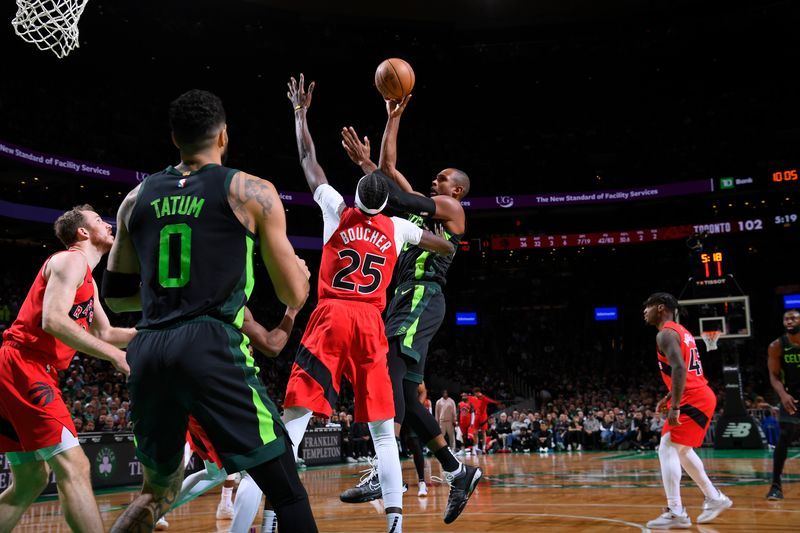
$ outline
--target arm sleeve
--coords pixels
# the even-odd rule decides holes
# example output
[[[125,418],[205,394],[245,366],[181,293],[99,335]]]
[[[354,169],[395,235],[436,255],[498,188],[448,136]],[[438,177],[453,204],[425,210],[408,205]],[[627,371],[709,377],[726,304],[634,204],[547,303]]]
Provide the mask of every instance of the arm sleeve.
[[[390,217],[394,224],[395,232],[395,237],[396,251],[398,256],[406,242],[413,245],[419,244],[423,234],[423,230],[407,220],[397,217]]]
[[[436,206],[433,199],[404,191],[390,178],[385,178],[389,189],[389,194],[387,206],[398,212],[418,214],[424,216],[433,216],[436,210]]]
[[[328,184],[321,184],[314,192],[313,196],[316,203],[320,206],[322,213],[324,225],[323,234],[323,244],[327,243],[339,225],[340,219],[339,208],[344,202],[343,197],[333,187]]]

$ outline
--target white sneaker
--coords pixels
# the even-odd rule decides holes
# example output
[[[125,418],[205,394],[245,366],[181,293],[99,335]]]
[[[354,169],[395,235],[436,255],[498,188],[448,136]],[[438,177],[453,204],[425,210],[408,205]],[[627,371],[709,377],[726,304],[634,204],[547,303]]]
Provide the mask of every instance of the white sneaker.
[[[421,497],[426,497],[428,493],[427,487],[425,481],[420,481],[419,484],[418,496]]]
[[[568,444],[566,448],[567,453],[572,451],[572,445],[570,444]]]
[[[463,449],[458,450],[455,454],[457,456],[463,456],[467,454],[466,450],[462,448]]]
[[[216,519],[220,520],[227,519],[232,519],[234,513],[232,504],[227,504],[220,502],[217,509],[216,514]]]
[[[582,446],[583,445],[579,444],[577,446],[577,451],[582,451]]]
[[[159,531],[163,531],[168,529],[169,528],[169,524],[167,520],[162,516],[157,522],[155,526],[155,530]]]
[[[665,508],[664,512],[657,518],[646,523],[646,527],[654,529],[669,529],[678,528],[685,529],[691,527],[691,521],[685,511],[680,515],[673,512],[668,508]]]
[[[706,498],[702,508],[703,510],[697,519],[697,523],[706,523],[712,521],[721,513],[732,506],[732,500],[721,492],[719,498],[713,500]]]

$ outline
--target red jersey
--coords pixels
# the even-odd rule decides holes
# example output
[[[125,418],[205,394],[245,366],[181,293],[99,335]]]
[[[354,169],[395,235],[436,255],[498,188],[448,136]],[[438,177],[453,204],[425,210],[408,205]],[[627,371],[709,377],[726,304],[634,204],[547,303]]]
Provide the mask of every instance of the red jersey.
[[[468,401],[462,401],[458,403],[459,419],[468,420],[471,418],[471,414],[474,410],[473,404]]]
[[[475,415],[476,421],[480,421],[485,420],[488,418],[487,408],[489,403],[497,404],[498,402],[489,398],[483,394],[481,397],[473,396],[468,396],[468,400],[473,406],[475,411]]]
[[[391,281],[393,271],[400,250],[405,243],[418,244],[422,234],[421,230],[406,220],[380,215],[368,216],[358,208],[346,208],[338,215],[338,208],[343,201],[341,195],[328,184],[317,187],[313,198],[321,205],[325,224],[323,252],[318,280],[318,299],[351,300],[371,304],[383,311],[386,304],[386,291]]]
[[[19,348],[27,359],[44,364],[48,364],[59,370],[66,369],[77,351],[42,329],[43,298],[47,284],[43,273],[47,264],[54,254],[45,261],[28,293],[15,321],[3,334],[4,341]],[[91,326],[93,319],[94,293],[94,285],[91,268],[87,265],[87,270],[82,284],[77,290],[68,316],[85,330]],[[66,251],[61,253],[81,253],[76,251]]]
[[[664,324],[664,328],[671,329],[678,333],[681,340],[680,344],[684,363],[687,369],[687,375],[686,379],[685,390],[689,390],[707,386],[707,381],[704,376],[699,354],[694,337],[685,327],[673,321],[669,321]],[[672,369],[666,357],[657,349],[657,356],[662,378],[669,390],[672,391],[672,379],[671,377]]]

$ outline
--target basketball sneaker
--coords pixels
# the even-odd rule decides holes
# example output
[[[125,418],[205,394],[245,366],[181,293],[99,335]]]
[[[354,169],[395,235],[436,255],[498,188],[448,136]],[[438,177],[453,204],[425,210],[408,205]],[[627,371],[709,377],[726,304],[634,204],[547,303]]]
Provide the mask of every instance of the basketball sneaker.
[[[155,530],[158,531],[163,531],[168,529],[169,528],[169,524],[167,520],[162,516],[157,522],[155,526]]]
[[[428,494],[427,486],[425,482],[421,481],[419,483],[418,496],[421,497],[426,497]]]
[[[217,509],[216,514],[216,519],[220,520],[227,519],[233,519],[234,512],[232,503],[220,502]]]
[[[721,513],[732,506],[732,500],[721,492],[719,492],[719,497],[715,499],[710,499],[706,498],[703,505],[701,514],[697,517],[697,523],[707,523],[712,521]]]
[[[360,480],[355,487],[343,491],[340,495],[340,501],[347,503],[364,503],[376,500],[382,498],[382,490],[378,475],[378,461],[377,457],[369,457],[370,468],[363,470],[363,474]],[[404,494],[408,489],[407,483],[403,483],[402,489]]]
[[[776,501],[783,500],[784,498],[781,486],[777,485],[772,485],[772,486],[766,497],[769,501]]]
[[[663,513],[658,518],[649,521],[646,525],[648,528],[657,529],[685,529],[691,527],[691,521],[685,511],[681,514],[677,514],[673,512],[668,508],[665,508]]]
[[[444,479],[450,487],[450,490],[444,516],[444,522],[447,524],[451,523],[457,519],[464,509],[482,476],[482,472],[480,468],[468,465],[463,465],[463,469],[460,474],[454,475],[448,472],[444,473],[445,477]]]

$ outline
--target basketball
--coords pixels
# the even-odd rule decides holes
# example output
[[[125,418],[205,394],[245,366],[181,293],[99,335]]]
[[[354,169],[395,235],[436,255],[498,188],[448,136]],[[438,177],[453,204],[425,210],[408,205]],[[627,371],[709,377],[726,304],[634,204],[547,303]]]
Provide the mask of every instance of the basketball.
[[[380,63],[375,73],[375,86],[385,99],[400,101],[412,91],[415,83],[415,74],[409,63],[402,59],[396,58],[389,58]]]

